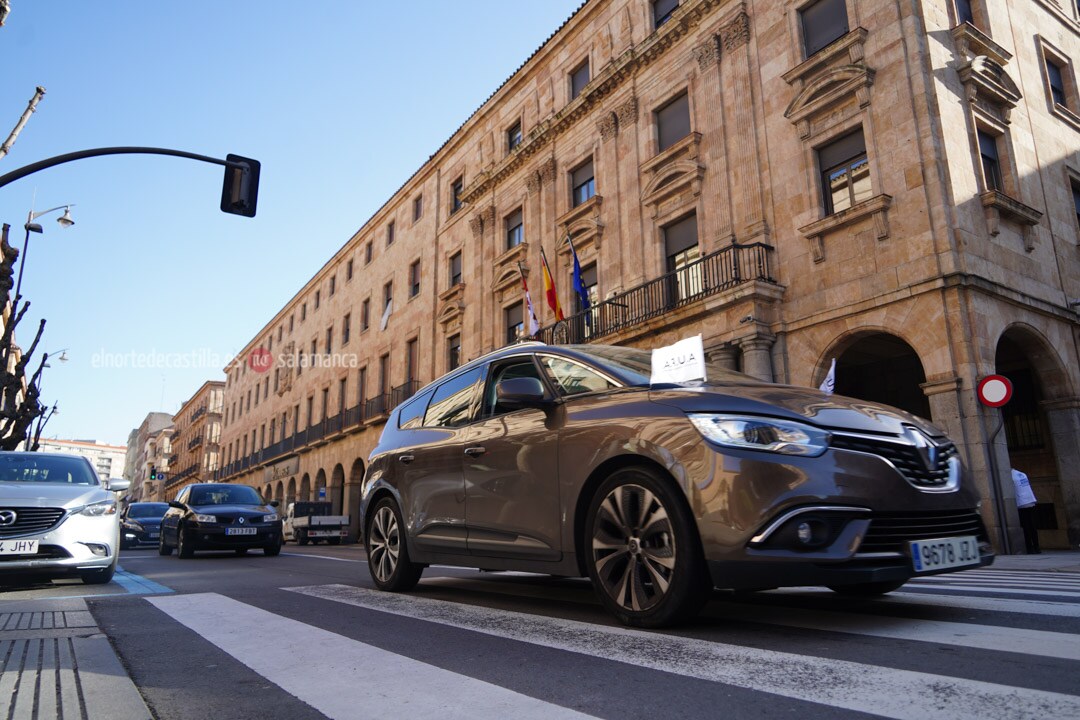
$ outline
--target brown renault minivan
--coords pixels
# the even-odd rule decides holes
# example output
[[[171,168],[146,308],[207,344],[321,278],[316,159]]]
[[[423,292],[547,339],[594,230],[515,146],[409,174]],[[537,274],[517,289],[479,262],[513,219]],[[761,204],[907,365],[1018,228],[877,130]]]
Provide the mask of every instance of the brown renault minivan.
[[[706,383],[650,386],[651,354],[646,350],[600,345],[558,346],[529,343],[505,348],[473,361],[432,383],[391,413],[363,480],[361,518],[371,577],[381,590],[404,591],[416,586],[425,565],[436,564],[590,577],[602,603],[626,625],[658,627],[694,616],[714,587],[744,589],[821,585],[846,594],[877,595],[893,591],[910,578],[991,564],[994,555],[978,511],[978,498],[953,443],[929,422],[894,408],[802,388],[767,383],[709,364]]]

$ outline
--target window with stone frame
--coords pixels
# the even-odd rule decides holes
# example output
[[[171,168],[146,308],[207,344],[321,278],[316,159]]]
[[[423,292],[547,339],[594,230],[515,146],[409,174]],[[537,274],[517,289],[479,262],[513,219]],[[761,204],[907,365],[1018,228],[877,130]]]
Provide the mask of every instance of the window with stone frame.
[[[335,294],[336,290],[336,275],[332,275],[329,280],[329,290],[328,294],[331,298]]]
[[[505,250],[509,250],[519,245],[524,241],[523,228],[523,216],[522,209],[518,208],[504,219],[504,224],[506,235],[506,239]]]
[[[316,289],[314,296],[314,309],[319,309],[321,302],[321,291]]]
[[[370,298],[367,298],[362,301],[361,308],[360,324],[361,332],[366,331],[370,325]]]
[[[1080,177],[1070,177],[1070,187],[1073,201],[1077,232],[1080,232]]]
[[[351,336],[351,313],[347,313],[344,317],[342,323],[342,345],[348,344]]]
[[[697,262],[701,257],[697,225],[696,213],[691,213],[661,228],[663,239],[667,272],[671,274],[669,289],[669,300],[673,302],[686,299],[700,293],[703,288],[702,266]]]
[[[450,196],[450,214],[453,215],[461,209],[462,205],[462,201],[461,197],[463,193],[464,184],[463,177],[459,177],[452,182]]]
[[[386,242],[387,246],[391,245],[395,240],[395,225],[394,221],[390,221],[387,226],[386,237]]]
[[[593,160],[591,157],[571,172],[570,178],[572,207],[576,207],[586,202],[595,195],[595,182]]]
[[[1050,96],[1052,100],[1055,104],[1068,107],[1067,97],[1066,96],[1062,68],[1052,59],[1048,57],[1045,60],[1047,80]]]
[[[461,365],[461,338],[460,334],[454,334],[447,339],[447,372],[452,371]]]
[[[805,5],[799,10],[803,41],[804,57],[809,58],[848,33],[849,29],[846,4],[846,0],[816,0]]]
[[[832,141],[817,149],[818,162],[821,173],[822,190],[826,215],[838,213],[872,196],[869,166],[862,127],[857,130]]]
[[[365,246],[365,265],[370,264],[373,258],[373,244],[370,240]]]
[[[452,255],[449,261],[449,287],[453,287],[462,283],[462,253],[459,251]]]
[[[652,5],[652,13],[654,29],[658,29],[669,20],[671,16],[680,4],[679,0],[653,0]]]
[[[1001,192],[1006,192],[1000,158],[998,137],[983,129],[977,129],[977,135],[984,185],[985,190],[995,190]]]
[[[590,80],[590,69],[589,60],[587,57],[583,62],[574,68],[569,74],[570,92],[570,100],[576,99]]]
[[[522,125],[521,121],[519,120],[512,125],[507,131],[506,135],[507,139],[507,151],[511,152],[521,144],[523,140]]]
[[[1073,64],[1070,58],[1050,45],[1041,35],[1038,39],[1038,46],[1042,56],[1046,89],[1052,112],[1059,117],[1063,117],[1076,127],[1080,118],[1080,101],[1078,97]]]
[[[687,92],[684,91],[655,111],[658,145],[658,151],[663,152],[690,134],[691,130],[690,112]]]
[[[415,297],[420,293],[421,279],[421,265],[420,260],[416,260],[411,264],[409,270],[410,286],[409,293],[410,297]]]
[[[506,329],[505,341],[507,345],[515,343],[521,336],[524,331],[523,310],[523,303],[520,301],[504,309],[504,325]]]
[[[351,281],[354,271],[354,259],[348,259],[346,266],[346,282]],[[279,333],[279,341],[280,339],[280,331]]]
[[[971,0],[953,0],[953,6],[957,24],[968,23],[972,25],[976,25],[974,9]]]
[[[423,195],[421,194],[414,198],[413,207],[413,221],[415,222],[421,219],[423,212]]]
[[[383,308],[384,312],[391,306],[393,298],[393,281],[389,281],[384,286],[384,301]]]
[[[326,341],[325,345],[326,349],[325,351],[328,356],[332,351],[333,326],[329,326],[326,331]]]

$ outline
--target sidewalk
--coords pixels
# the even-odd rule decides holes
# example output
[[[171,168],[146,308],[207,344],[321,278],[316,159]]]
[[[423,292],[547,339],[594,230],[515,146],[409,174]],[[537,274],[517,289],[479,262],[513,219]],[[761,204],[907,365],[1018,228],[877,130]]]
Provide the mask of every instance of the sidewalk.
[[[83,598],[20,601],[0,604],[0,717],[15,720],[33,720],[37,718],[143,720],[152,717],[134,684],[129,678],[105,635],[100,632]]]
[[[997,555],[991,569],[1049,572],[1075,572],[1080,573],[1080,551],[1060,550],[1045,550],[1039,555]]]

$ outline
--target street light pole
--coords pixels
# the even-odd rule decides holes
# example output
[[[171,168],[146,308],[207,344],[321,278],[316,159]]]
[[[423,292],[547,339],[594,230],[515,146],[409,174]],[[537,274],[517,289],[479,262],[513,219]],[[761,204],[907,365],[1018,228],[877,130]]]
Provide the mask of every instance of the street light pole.
[[[27,222],[24,226],[25,230],[24,244],[18,272],[15,294],[16,303],[20,295],[21,283],[23,275],[31,232],[43,233],[41,225],[33,222],[35,219],[64,208],[64,214],[56,221],[64,228],[70,227],[75,223],[70,214],[70,208],[75,204],[65,204],[43,211],[35,212],[31,210],[28,214]]]

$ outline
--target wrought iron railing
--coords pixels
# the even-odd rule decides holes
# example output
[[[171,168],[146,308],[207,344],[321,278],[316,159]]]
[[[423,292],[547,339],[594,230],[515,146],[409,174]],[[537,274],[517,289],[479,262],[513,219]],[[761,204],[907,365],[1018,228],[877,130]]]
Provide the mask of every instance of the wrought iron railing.
[[[770,266],[772,247],[762,242],[746,245],[732,245],[601,302],[586,311],[567,317],[564,321],[542,328],[538,339],[550,344],[572,344],[589,342],[640,324],[750,280],[775,283]]]

